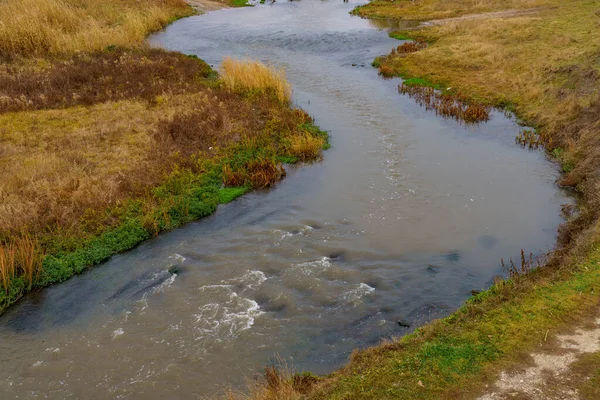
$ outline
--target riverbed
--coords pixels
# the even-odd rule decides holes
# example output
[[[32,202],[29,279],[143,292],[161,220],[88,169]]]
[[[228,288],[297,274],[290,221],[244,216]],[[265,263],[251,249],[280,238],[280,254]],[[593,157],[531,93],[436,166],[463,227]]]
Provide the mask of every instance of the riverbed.
[[[162,235],[73,279],[27,297],[0,317],[0,391],[3,399],[65,398],[116,398],[139,399],[192,398],[217,394],[227,387],[241,388],[267,364],[279,358],[298,371],[329,372],[345,363],[352,349],[373,345],[381,340],[406,334],[414,327],[452,312],[475,291],[489,287],[496,275],[503,275],[500,258],[520,260],[520,249],[540,255],[554,244],[562,205],[571,201],[555,184],[559,171],[541,152],[524,150],[513,141],[521,126],[497,111],[487,123],[470,126],[436,116],[397,91],[398,79],[384,80],[370,64],[375,56],[387,53],[400,42],[388,37],[381,25],[348,14],[359,2],[305,0],[223,10],[179,20],[150,39],[150,44],[197,55],[216,68],[224,57],[253,58],[285,69],[294,89],[293,102],[310,113],[321,128],[330,131],[332,147],[316,164],[287,167],[288,177],[271,190],[254,192],[222,207],[210,217]]]

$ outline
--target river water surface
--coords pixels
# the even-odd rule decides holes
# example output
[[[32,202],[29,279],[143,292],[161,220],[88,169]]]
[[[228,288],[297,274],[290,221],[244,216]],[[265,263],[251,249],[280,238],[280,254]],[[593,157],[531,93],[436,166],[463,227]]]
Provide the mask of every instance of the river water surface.
[[[253,193],[219,209],[215,215],[148,241],[137,248],[66,282],[27,297],[0,317],[0,394],[2,399],[73,398],[189,399],[215,394],[228,385],[238,387],[278,355],[299,370],[325,373],[343,364],[353,348],[372,345],[383,339],[409,332],[396,322],[402,320],[414,326],[454,311],[474,290],[487,287],[501,271],[500,257],[519,259],[520,248],[539,254],[549,249],[555,240],[561,205],[569,201],[556,187],[557,169],[539,153],[525,151],[513,143],[519,126],[497,112],[488,123],[469,127],[431,114],[397,92],[398,80],[383,80],[369,64],[376,55],[388,53],[398,43],[372,23],[347,14],[357,3],[337,1],[304,0],[213,12],[181,20],[151,38],[151,44],[200,56],[216,68],[224,56],[250,57],[285,68],[294,88],[294,102],[314,116],[318,125],[331,132],[332,146],[321,163],[289,169],[288,177],[272,190]]]

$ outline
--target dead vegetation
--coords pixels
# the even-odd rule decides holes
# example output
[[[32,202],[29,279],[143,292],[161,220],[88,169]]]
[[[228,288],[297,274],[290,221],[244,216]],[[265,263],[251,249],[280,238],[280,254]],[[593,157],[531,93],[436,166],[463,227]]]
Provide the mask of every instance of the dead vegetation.
[[[527,258],[523,249],[521,249],[520,256],[520,267],[515,264],[510,257],[507,265],[502,257],[501,261],[502,269],[509,277],[513,278],[522,275],[526,275],[531,272],[533,268],[541,266],[540,262],[534,263],[533,254],[534,253],[530,253]]]
[[[228,400],[245,400],[249,399],[258,400],[301,400],[318,384],[320,378],[310,373],[296,373],[289,367],[285,361],[279,359],[275,365],[269,365],[265,367],[263,377],[258,379],[249,380],[247,384],[247,392],[242,392],[230,391],[224,396]]]
[[[401,45],[396,47],[397,48],[392,49],[391,55],[394,56],[400,54],[404,54],[411,53],[425,49],[428,45],[425,41],[416,40],[414,41],[410,41],[406,42]]]
[[[407,95],[415,100],[419,105],[423,106],[428,110],[433,110],[438,115],[448,118],[467,123],[476,123],[488,121],[491,107],[475,103],[455,92],[442,92],[432,87],[416,85],[407,85],[404,82],[397,87],[399,92]]]
[[[175,95],[199,90],[202,86],[203,80],[212,74],[210,67],[202,61],[159,49],[114,49],[116,50],[81,54],[44,66],[7,64],[0,73],[0,112],[20,111],[71,107],[79,105],[87,106],[101,102],[131,99],[142,99],[153,102],[160,101],[160,96]]]
[[[525,129],[520,131],[515,138],[515,142],[525,148],[526,146],[529,150],[533,150],[539,148],[542,144],[542,138],[538,135],[537,135],[535,131],[529,129]]]

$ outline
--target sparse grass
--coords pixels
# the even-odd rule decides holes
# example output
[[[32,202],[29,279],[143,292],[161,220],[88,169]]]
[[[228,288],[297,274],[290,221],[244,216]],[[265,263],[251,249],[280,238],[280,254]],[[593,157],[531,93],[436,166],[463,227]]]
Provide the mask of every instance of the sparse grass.
[[[247,95],[264,94],[274,95],[279,101],[288,104],[291,100],[291,87],[285,78],[285,70],[267,66],[259,62],[250,60],[242,61],[229,58],[225,58],[221,65],[221,78],[226,88],[235,92]]]
[[[582,358],[574,364],[572,368],[576,379],[578,395],[579,394],[581,400],[594,400],[600,398],[600,352],[582,356]]]

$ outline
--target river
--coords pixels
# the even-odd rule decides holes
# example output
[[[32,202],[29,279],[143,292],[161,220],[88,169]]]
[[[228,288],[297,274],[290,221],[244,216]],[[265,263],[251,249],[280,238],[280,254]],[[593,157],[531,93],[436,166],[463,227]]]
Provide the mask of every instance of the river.
[[[488,123],[469,126],[435,116],[396,91],[399,80],[383,80],[370,65],[376,55],[385,54],[398,43],[374,23],[347,14],[358,2],[303,0],[219,11],[180,20],[149,39],[153,45],[198,55],[216,67],[224,56],[249,57],[285,68],[293,87],[294,103],[311,113],[319,126],[331,132],[332,147],[320,163],[288,168],[288,177],[271,190],[254,192],[222,207],[210,217],[162,235],[79,276],[25,298],[0,317],[0,391],[2,399],[75,398],[186,399],[212,395],[229,386],[240,388],[277,357],[299,370],[326,373],[343,364],[354,348],[372,345],[385,338],[403,335],[426,321],[449,314],[471,295],[471,290],[487,288],[502,272],[500,257],[518,259],[521,248],[538,255],[553,247],[562,204],[571,201],[555,184],[558,169],[539,152],[526,151],[513,143],[520,126],[497,111]]]

